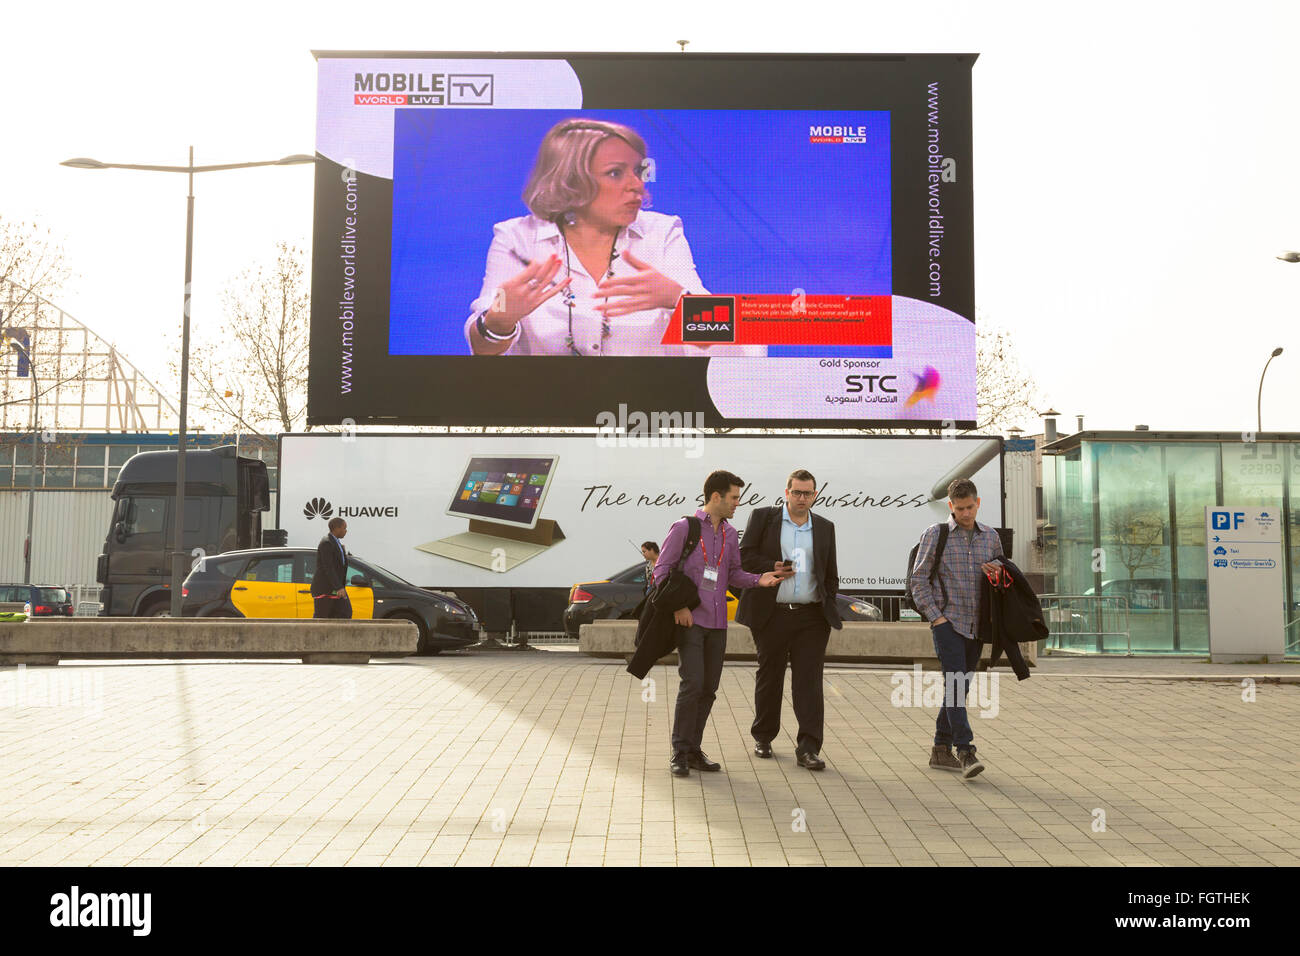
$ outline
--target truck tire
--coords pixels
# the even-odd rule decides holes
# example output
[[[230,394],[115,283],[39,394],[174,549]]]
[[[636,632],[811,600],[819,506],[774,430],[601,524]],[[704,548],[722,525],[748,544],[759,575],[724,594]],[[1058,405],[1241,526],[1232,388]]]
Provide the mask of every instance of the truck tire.
[[[156,598],[151,598],[142,608],[139,616],[146,617],[170,617],[170,597]]]

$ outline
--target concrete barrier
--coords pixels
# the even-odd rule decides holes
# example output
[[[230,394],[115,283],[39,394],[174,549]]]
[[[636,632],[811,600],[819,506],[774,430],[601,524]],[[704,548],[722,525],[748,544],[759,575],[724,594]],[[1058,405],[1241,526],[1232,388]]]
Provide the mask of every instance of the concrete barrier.
[[[923,622],[846,622],[841,630],[831,630],[826,653],[827,662],[916,663],[938,668],[929,626]],[[608,620],[581,625],[578,650],[588,656],[611,658],[627,658],[634,652],[637,621]],[[733,622],[728,627],[725,660],[756,660],[756,650],[750,628]],[[1036,665],[1036,644],[1023,644],[1020,650],[1031,667]],[[676,653],[663,657],[660,663],[676,663]],[[990,648],[985,644],[981,657],[986,661],[990,656]],[[998,666],[1005,666],[1004,655]]]
[[[367,663],[372,656],[401,657],[416,653],[419,630],[413,621],[353,620],[193,618],[94,618],[51,619],[33,627],[23,624],[0,625],[0,664],[55,664],[64,659],[139,658],[169,659],[222,658],[276,659],[299,658],[305,663]]]

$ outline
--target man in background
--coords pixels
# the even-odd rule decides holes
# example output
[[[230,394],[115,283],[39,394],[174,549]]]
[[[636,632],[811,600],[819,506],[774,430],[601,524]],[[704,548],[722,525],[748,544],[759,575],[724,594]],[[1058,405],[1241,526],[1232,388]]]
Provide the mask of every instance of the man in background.
[[[640,545],[640,550],[646,561],[646,579],[645,590],[648,594],[653,588],[653,577],[654,567],[659,558],[660,550],[659,545],[653,541],[645,541]]]
[[[316,559],[316,569],[311,585],[314,608],[313,618],[331,618],[352,619],[352,607],[346,589],[347,552],[341,540],[347,533],[346,521],[339,517],[333,517],[328,524],[329,533],[321,539],[318,545]]]

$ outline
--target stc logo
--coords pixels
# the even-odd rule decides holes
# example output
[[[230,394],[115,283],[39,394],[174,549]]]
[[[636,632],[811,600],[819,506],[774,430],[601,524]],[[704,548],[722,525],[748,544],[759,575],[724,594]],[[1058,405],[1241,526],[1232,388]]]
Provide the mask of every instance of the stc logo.
[[[892,375],[858,374],[845,375],[846,393],[859,393],[864,391],[864,382],[866,392],[873,393],[877,391],[885,393],[896,393],[897,389],[891,386],[896,380],[896,376]]]
[[[331,503],[327,500],[320,497],[316,497],[307,502],[303,510],[304,516],[309,519],[313,519],[318,517],[327,518],[333,516],[333,508]]]
[[[1211,513],[1212,523],[1212,530],[1234,530],[1241,527],[1245,520],[1245,516],[1243,512],[1220,512],[1216,511]]]
[[[905,403],[905,407],[909,407],[923,400],[934,400],[940,385],[940,375],[935,368],[927,366],[921,375],[913,374],[917,381],[916,387]]]

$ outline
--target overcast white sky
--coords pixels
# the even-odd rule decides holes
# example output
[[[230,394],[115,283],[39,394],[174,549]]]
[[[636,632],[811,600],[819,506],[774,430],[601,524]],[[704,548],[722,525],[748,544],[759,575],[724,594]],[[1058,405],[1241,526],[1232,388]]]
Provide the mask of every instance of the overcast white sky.
[[[1069,432],[1078,413],[1088,428],[1253,429],[1259,373],[1273,346],[1288,350],[1271,366],[1264,392],[1264,424],[1270,430],[1300,430],[1300,268],[1274,259],[1280,249],[1300,249],[1300,4],[1294,0],[1248,0],[1242,3],[1097,2],[1067,6],[1038,2],[756,2],[554,3],[234,2],[218,4],[70,3],[9,5],[0,32],[0,71],[4,79],[0,216],[37,218],[64,236],[75,277],[60,303],[173,393],[161,331],[179,325],[183,278],[185,183],[181,175],[63,169],[60,160],[81,155],[112,162],[183,163],[191,143],[199,163],[237,162],[314,151],[315,62],[309,50],[675,51],[680,38],[695,52],[978,52],[974,75],[976,297],[979,316],[1005,327]],[[245,265],[270,256],[278,238],[310,242],[312,172],[305,166],[207,174],[196,179],[195,326],[220,322],[220,291]]]

